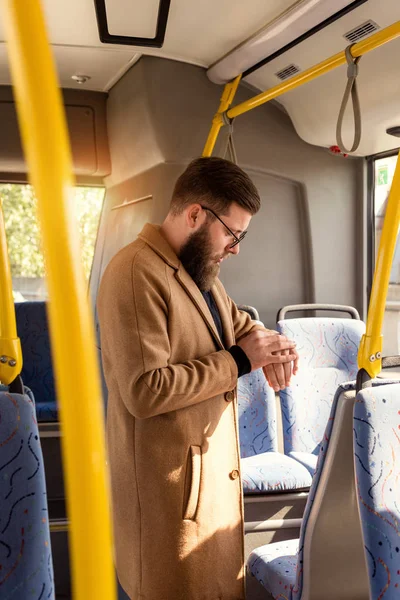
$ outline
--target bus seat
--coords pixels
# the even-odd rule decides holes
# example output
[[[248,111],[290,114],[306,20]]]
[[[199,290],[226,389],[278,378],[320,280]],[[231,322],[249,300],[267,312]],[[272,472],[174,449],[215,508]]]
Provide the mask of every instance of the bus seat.
[[[334,395],[339,385],[343,382],[355,379],[357,372],[357,356],[359,344],[366,326],[361,320],[341,318],[310,318],[284,319],[278,322],[278,331],[296,342],[299,355],[299,372],[292,378],[291,385],[280,393],[283,425],[284,445],[285,454],[299,461],[312,475],[315,471],[318,455],[329,416]]]
[[[400,464],[400,385],[398,381],[390,385],[382,385],[378,387],[367,388],[359,392],[354,409],[354,455],[358,497],[358,504],[362,527],[366,559],[369,576],[370,598],[383,598],[390,600],[400,597]]]
[[[300,533],[300,539],[278,542],[257,548],[250,554],[247,564],[248,572],[275,598],[286,598],[292,600],[365,600],[369,598],[361,528],[357,507],[353,455],[353,421],[352,417],[355,398],[354,384],[342,384],[338,389],[333,400],[330,415],[320,448],[317,466],[307,502]]]
[[[25,385],[32,390],[36,400],[36,413],[38,422],[58,421],[58,412],[51,354],[47,315],[45,302],[23,302],[15,304],[17,331],[21,342],[23,358],[23,367],[21,375]]]
[[[25,388],[25,394],[9,393],[4,386],[0,392],[0,579],[0,596],[5,599],[26,600],[30,598],[44,598],[52,600],[55,598],[46,489],[42,454],[33,396],[29,389]]]
[[[278,492],[308,488],[311,484],[311,477],[308,471],[296,461],[278,452],[275,394],[266,381],[262,369],[258,369],[238,379],[238,397],[239,431],[243,490],[245,494],[273,492]]]
[[[238,309],[248,313],[251,317],[254,320],[259,321],[260,319],[257,309],[251,306],[243,304],[236,305]]]

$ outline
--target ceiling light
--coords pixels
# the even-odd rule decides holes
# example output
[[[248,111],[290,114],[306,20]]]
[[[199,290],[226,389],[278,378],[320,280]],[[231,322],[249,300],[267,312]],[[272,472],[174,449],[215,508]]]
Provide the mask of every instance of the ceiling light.
[[[73,80],[77,83],[81,85],[86,83],[87,81],[91,79],[91,77],[86,75],[74,75],[70,77]]]

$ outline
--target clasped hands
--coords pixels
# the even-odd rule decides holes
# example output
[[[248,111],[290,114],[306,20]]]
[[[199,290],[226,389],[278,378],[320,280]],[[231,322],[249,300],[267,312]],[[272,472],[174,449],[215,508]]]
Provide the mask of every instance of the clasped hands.
[[[263,329],[256,329],[238,341],[237,345],[241,347],[246,354],[251,364],[252,370],[262,368],[265,376],[269,384],[276,392],[289,386],[292,374],[296,375],[298,368],[298,354],[296,350],[296,343],[281,335],[274,331]]]

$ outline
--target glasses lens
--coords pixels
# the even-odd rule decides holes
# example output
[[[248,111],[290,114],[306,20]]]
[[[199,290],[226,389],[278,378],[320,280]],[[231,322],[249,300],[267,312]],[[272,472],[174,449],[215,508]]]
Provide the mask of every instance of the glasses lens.
[[[244,238],[246,235],[247,231],[241,234],[238,239],[233,242],[230,246],[230,248],[232,248],[239,244]]]

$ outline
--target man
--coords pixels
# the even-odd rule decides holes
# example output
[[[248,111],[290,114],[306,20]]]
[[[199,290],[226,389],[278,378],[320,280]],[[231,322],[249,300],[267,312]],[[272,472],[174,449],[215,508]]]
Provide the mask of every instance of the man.
[[[120,582],[132,600],[244,600],[243,510],[238,435],[236,389],[237,377],[261,366],[276,390],[289,382],[293,360],[296,370],[297,356],[293,342],[252,322],[249,316],[239,311],[217,278],[222,261],[238,252],[251,218],[260,207],[258,191],[247,175],[236,165],[220,158],[201,158],[192,162],[176,183],[168,215],[161,227],[147,224],[136,241],[123,249],[113,258],[104,274],[98,299],[104,370],[109,393],[107,428],[112,487],[117,570]]]

